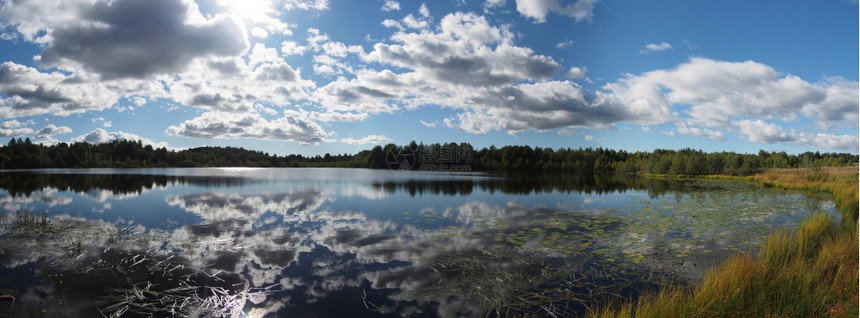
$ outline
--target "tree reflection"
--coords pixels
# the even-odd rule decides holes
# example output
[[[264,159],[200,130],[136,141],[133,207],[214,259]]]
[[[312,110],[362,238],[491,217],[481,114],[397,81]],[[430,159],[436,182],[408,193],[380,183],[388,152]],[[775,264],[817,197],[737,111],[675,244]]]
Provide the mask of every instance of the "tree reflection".
[[[534,174],[527,174],[507,173],[491,178],[436,180],[391,180],[375,182],[371,185],[376,189],[390,193],[405,192],[412,196],[433,195],[458,196],[466,196],[477,190],[492,193],[500,192],[504,194],[524,195],[555,192],[595,194],[622,193],[628,191],[646,191],[653,196],[658,196],[680,188],[678,183],[630,174],[616,174],[590,173]]]
[[[647,191],[654,196],[661,195],[678,188],[678,183],[628,174],[582,173],[530,174],[505,173],[498,175],[479,175],[475,177],[465,177],[453,175],[449,178],[419,179],[387,179],[371,180],[371,189],[388,193],[405,192],[412,196],[431,195],[466,196],[475,191],[521,195],[555,192],[596,194],[619,193],[632,190],[639,191]],[[108,190],[115,194],[130,195],[138,195],[147,190],[179,184],[187,184],[208,187],[239,187],[265,181],[237,176],[184,176],[149,174],[83,174],[61,174],[18,172],[0,173],[0,188],[5,189],[13,197],[30,196],[34,193],[49,188],[80,193],[86,193],[96,190]]]
[[[237,177],[225,176],[180,176],[137,174],[60,174],[17,172],[0,173],[0,188],[7,190],[12,197],[23,196],[29,196],[36,192],[49,188],[61,191],[72,191],[78,193],[87,193],[94,190],[108,190],[116,194],[125,194],[138,195],[145,191],[157,187],[164,187],[175,184],[188,184],[212,187],[216,186],[225,187],[239,187],[254,182],[254,180]]]

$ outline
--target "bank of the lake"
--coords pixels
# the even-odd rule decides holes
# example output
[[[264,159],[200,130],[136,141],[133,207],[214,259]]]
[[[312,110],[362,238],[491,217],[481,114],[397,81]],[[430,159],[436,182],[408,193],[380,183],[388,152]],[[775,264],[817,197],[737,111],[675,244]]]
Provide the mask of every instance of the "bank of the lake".
[[[841,224],[835,226],[826,215],[817,214],[805,219],[795,231],[778,231],[770,235],[756,255],[742,254],[727,260],[721,265],[708,272],[703,281],[691,289],[670,288],[628,303],[611,305],[589,312],[592,317],[824,317],[858,317],[858,172],[857,167],[810,169],[771,169],[749,178],[767,187],[825,192],[831,194],[842,214]]]

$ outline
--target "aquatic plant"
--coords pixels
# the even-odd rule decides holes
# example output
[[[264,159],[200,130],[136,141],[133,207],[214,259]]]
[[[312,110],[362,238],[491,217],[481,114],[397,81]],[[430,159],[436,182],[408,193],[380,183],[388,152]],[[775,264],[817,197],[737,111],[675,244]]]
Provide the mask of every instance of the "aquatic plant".
[[[834,226],[827,215],[815,214],[804,220],[795,231],[779,231],[769,236],[757,255],[747,253],[729,259],[709,272],[702,282],[689,289],[678,288],[665,290],[660,293],[622,304],[614,303],[589,312],[592,317],[702,317],[729,316],[816,317],[858,317],[858,281],[857,196],[858,188],[856,167],[842,168],[823,168],[811,178],[808,171],[801,169],[782,169],[768,171],[753,178],[770,187],[805,189],[833,193],[843,217],[841,226]]]

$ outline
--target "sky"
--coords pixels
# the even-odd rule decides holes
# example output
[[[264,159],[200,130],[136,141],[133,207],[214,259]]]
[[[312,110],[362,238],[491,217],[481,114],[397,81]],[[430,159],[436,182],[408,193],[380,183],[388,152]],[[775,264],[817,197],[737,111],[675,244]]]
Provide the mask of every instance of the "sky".
[[[84,141],[96,143],[125,138],[175,150],[205,146],[232,146],[278,154],[313,155],[351,153],[383,144],[468,142],[477,147],[523,145],[557,148],[599,147],[631,151],[691,148],[710,152],[807,151],[858,153],[858,5],[856,0],[712,1],[565,0],[407,1],[377,0],[0,0],[0,140],[24,137],[43,144]]]

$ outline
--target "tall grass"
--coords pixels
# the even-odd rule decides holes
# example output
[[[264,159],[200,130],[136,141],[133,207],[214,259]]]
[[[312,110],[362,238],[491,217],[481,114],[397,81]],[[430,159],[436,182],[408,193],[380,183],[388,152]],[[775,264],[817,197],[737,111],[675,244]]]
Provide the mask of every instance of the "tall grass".
[[[778,231],[768,237],[757,255],[744,254],[731,258],[707,273],[703,281],[690,289],[669,288],[654,295],[641,297],[635,302],[609,305],[588,313],[593,317],[858,317],[858,238],[857,234],[858,188],[858,171],[856,167],[839,168],[769,170],[752,178],[766,186],[827,192],[832,194],[842,214],[842,224],[835,227],[826,213],[815,214],[803,221],[795,231]]]

